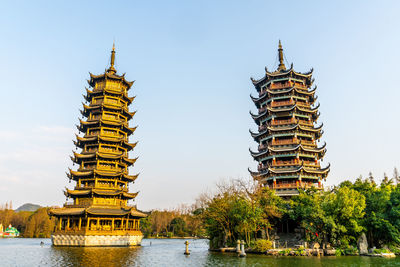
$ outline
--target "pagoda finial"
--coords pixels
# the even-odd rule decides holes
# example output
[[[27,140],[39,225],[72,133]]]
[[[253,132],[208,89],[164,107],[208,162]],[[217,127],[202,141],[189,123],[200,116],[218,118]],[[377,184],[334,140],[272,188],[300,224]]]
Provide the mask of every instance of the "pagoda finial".
[[[107,71],[107,72],[112,74],[116,73],[116,70],[114,66],[115,60],[115,42],[113,42],[113,48],[112,46],[111,56],[110,67]]]
[[[279,58],[279,62],[278,71],[286,70],[285,63],[284,65],[283,49],[281,44],[281,40],[279,40],[278,52]]]

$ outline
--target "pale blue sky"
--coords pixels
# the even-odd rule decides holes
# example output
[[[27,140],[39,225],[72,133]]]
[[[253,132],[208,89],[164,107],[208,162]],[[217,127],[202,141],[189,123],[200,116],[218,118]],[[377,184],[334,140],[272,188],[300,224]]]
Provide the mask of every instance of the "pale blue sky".
[[[248,95],[255,92],[249,77],[259,78],[264,75],[264,65],[271,69],[276,67],[277,43],[281,38],[287,60],[294,63],[296,71],[304,72],[313,67],[321,105],[320,109],[328,151],[324,163],[333,165],[326,185],[336,184],[345,179],[354,179],[361,174],[366,176],[371,170],[379,180],[386,171],[390,177],[395,166],[400,167],[399,110],[400,85],[398,72],[400,39],[399,28],[400,1],[290,1],[215,1],[47,1],[3,2],[0,11],[0,63],[1,82],[0,89],[0,204],[12,199],[15,207],[27,201],[43,205],[61,205],[65,199],[61,190],[66,186],[73,187],[74,183],[69,184],[65,172],[72,164],[69,158],[75,133],[88,72],[99,74],[107,67],[112,41],[116,40],[117,56],[117,70],[136,82],[130,94],[138,95],[131,109],[139,111],[130,125],[140,125],[131,141],[140,141],[134,154],[140,157],[132,172],[142,173],[130,191],[141,190],[136,202],[141,209],[164,208],[174,207],[180,203],[191,203],[199,193],[211,188],[222,178],[248,177],[247,168],[257,166],[248,153],[248,147],[256,147],[247,129],[257,129],[248,112],[255,109]]]

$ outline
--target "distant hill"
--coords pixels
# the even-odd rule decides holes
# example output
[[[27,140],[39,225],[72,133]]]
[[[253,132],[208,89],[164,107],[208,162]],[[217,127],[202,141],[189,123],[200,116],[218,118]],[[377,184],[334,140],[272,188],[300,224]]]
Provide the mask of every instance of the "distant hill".
[[[22,211],[28,211],[33,212],[39,209],[40,208],[42,207],[39,205],[34,204],[30,203],[26,203],[16,209],[15,211],[17,212]]]

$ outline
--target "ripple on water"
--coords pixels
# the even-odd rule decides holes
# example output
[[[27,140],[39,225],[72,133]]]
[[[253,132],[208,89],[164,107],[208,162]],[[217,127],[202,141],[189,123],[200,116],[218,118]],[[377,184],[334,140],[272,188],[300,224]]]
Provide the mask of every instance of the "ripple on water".
[[[363,257],[324,257],[320,258],[312,257],[284,257],[276,258],[267,256],[253,255],[248,254],[247,258],[239,258],[234,254],[227,254],[213,253],[208,251],[208,242],[205,240],[189,240],[191,255],[186,257],[183,253],[185,247],[183,239],[144,239],[141,247],[123,248],[125,247],[112,247],[108,248],[94,247],[79,248],[69,247],[52,247],[50,239],[27,239],[20,238],[16,239],[0,239],[0,266],[4,267],[13,266],[64,266],[68,267],[83,266],[115,267],[124,266],[171,266],[175,267],[184,266],[272,266],[289,266],[302,267],[323,266],[334,267],[338,266],[351,267],[359,267],[380,266],[384,267],[395,266],[400,266],[400,259],[390,259]],[[39,245],[41,241],[45,242],[43,246]]]

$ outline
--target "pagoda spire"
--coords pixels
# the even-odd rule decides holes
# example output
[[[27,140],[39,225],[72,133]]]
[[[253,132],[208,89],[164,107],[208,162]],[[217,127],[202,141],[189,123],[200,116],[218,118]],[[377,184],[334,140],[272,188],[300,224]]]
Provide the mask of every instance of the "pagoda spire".
[[[279,41],[278,51],[279,59],[279,65],[277,70],[279,71],[286,70],[285,64],[284,63],[283,50],[280,39]]]
[[[115,62],[115,42],[113,42],[113,45],[111,53],[110,67],[107,71],[108,73],[115,74],[116,72],[116,70],[114,66]]]

